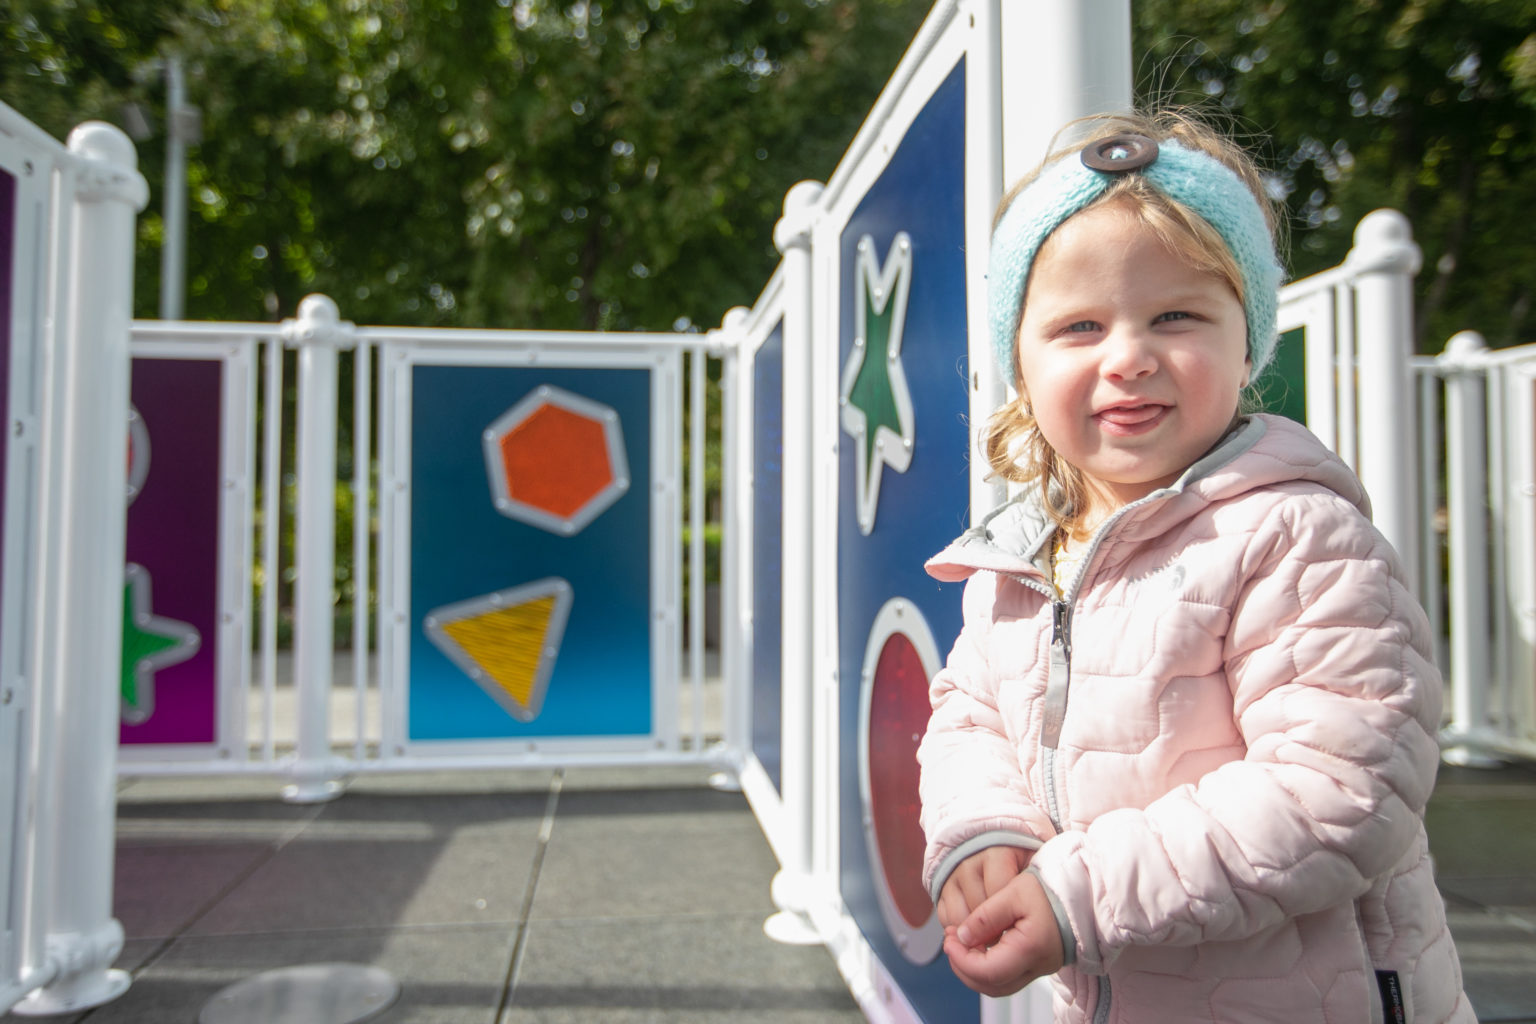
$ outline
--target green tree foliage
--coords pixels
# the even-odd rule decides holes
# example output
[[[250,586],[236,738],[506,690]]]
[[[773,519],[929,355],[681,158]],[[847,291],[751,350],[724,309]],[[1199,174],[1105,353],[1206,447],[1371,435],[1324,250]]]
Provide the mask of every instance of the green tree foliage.
[[[1292,269],[1297,278],[1335,264],[1349,251],[1353,227],[1370,210],[1390,206],[1408,215],[1425,258],[1417,293],[1420,350],[1437,352],[1458,329],[1480,329],[1494,346],[1535,341],[1536,241],[1527,212],[1536,208],[1536,0],[1136,0],[1133,6],[1140,93],[1165,102],[1217,103],[1270,141],[1269,163],[1291,215]]]
[[[356,322],[544,328],[660,329],[716,322],[729,306],[750,303],[777,261],[770,238],[784,192],[796,179],[828,176],[927,10],[926,0],[575,0],[220,0],[159,4],[130,0],[12,0],[0,77],[5,100],[59,136],[86,116],[122,122],[122,105],[131,99],[164,116],[155,59],[174,52],[187,67],[189,98],[203,113],[203,142],[191,151],[188,318],[267,319],[292,314],[304,293],[326,291]],[[153,315],[161,225],[157,192],[142,220],[137,312]],[[162,163],[156,138],[140,145],[142,169],[157,187]]]

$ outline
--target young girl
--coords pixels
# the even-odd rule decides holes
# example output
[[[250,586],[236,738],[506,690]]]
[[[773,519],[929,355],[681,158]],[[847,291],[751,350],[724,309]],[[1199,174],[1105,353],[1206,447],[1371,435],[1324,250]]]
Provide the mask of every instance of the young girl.
[[[988,281],[994,345],[1019,395],[988,424],[987,456],[1001,477],[1024,484],[1020,494],[927,563],[938,580],[965,580],[963,632],[932,687],[933,716],[920,749],[926,883],[935,899],[953,971],[975,990],[1001,996],[1052,972],[1058,1021],[1462,1022],[1474,1020],[1431,869],[1421,815],[1435,778],[1441,694],[1426,618],[1405,586],[1396,554],[1373,527],[1359,480],[1302,427],[1280,417],[1244,414],[1240,398],[1274,353],[1279,266],[1263,184],[1245,154],[1189,118],[1111,116],[1090,121],[1085,136],[1005,198],[995,229]]]

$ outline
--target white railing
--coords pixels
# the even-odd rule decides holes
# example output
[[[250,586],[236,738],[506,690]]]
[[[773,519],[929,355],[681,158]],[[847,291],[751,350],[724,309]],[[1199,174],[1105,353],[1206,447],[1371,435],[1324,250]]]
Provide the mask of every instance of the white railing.
[[[65,148],[0,103],[0,284],[7,321],[0,326],[5,371],[3,588],[0,592],[0,803],[0,1006],[28,1015],[75,1012],[108,1001],[127,989],[128,975],[111,967],[122,946],[123,930],[111,914],[115,799],[114,758],[122,591],[112,582],[122,579],[128,355],[135,214],[148,198],[131,143],[121,131],[99,122],[78,126]]]
[[[1424,381],[1442,380],[1445,391],[1443,441],[1445,468],[1444,514],[1447,562],[1445,591],[1449,630],[1447,673],[1450,692],[1450,724],[1441,738],[1452,763],[1488,765],[1506,757],[1536,758],[1536,345],[1489,352],[1479,334],[1466,332],[1453,336],[1440,358],[1420,364]],[[1438,423],[1426,418],[1420,427],[1431,440]]]
[[[334,797],[346,776],[370,771],[643,763],[703,763],[734,771],[740,762],[735,697],[725,694],[726,714],[706,716],[714,696],[705,694],[704,451],[709,442],[705,389],[709,362],[726,355],[720,335],[620,334],[360,327],[343,320],[329,298],[310,296],[295,319],[279,324],[135,323],[133,348],[142,365],[136,383],[152,399],[153,372],[174,362],[215,364],[222,401],[211,401],[203,429],[221,437],[219,468],[196,486],[217,491],[218,607],[205,621],[219,625],[199,642],[212,649],[196,682],[214,709],[204,737],[154,731],[154,717],[125,728],[120,770],[125,774],[266,774],[286,779],[285,798],[306,802]],[[500,413],[547,376],[627,373],[640,394],[644,422],[629,426],[631,463],[638,463],[635,550],[651,552],[637,567],[644,606],[633,609],[644,633],[642,683],[651,689],[635,704],[646,725],[610,733],[520,732],[516,726],[457,738],[423,734],[413,719],[421,664],[438,656],[421,644],[425,610],[412,580],[453,546],[424,550],[411,502],[431,492],[419,480],[441,453],[419,453],[418,374],[462,373],[505,377],[513,390],[489,399]],[[350,371],[353,428],[340,462],[351,465],[352,536],[336,538],[339,386]],[[145,535],[165,527],[164,516],[129,514],[129,554],[167,550]],[[285,393],[284,350],[297,349],[297,414],[291,427],[274,397]],[[293,580],[292,659],[279,648],[279,591],[288,576]],[[350,593],[338,607],[333,594],[337,544],[352,550]],[[490,507],[480,423],[464,466],[479,476],[477,498]],[[683,485],[684,372],[693,409],[688,436],[692,473]],[[351,612],[351,640],[338,651],[332,619],[338,609]],[[280,535],[290,514],[294,538],[292,565],[281,564]],[[149,471],[142,501],[155,497],[157,462]],[[685,549],[678,536],[685,513],[692,533]],[[168,620],[192,617],[167,602]],[[471,519],[483,513],[478,504],[460,510]],[[692,641],[682,654],[684,619]],[[291,503],[281,500],[291,472]],[[349,658],[350,678],[335,678]],[[548,545],[571,544],[557,532]],[[577,598],[592,608],[591,588]],[[380,411],[376,442],[371,410]],[[738,638],[725,630],[727,653]],[[155,452],[177,440],[153,441]]]
[[[1374,522],[1401,554],[1407,576],[1422,597],[1419,581],[1420,474],[1414,451],[1406,442],[1413,401],[1410,362],[1412,347],[1412,286],[1421,258],[1405,217],[1393,210],[1378,210],[1362,220],[1355,233],[1354,246],[1342,266],[1290,284],[1281,290],[1278,327],[1283,334],[1296,329],[1304,330],[1306,425],[1357,473],[1371,498]]]
[[[1304,331],[1305,418],[1309,427],[1359,474],[1372,500],[1373,520],[1397,549],[1430,619],[1439,663],[1448,681],[1448,725],[1441,739],[1448,761],[1489,766],[1504,757],[1536,758],[1536,390],[1536,345],[1490,353],[1479,335],[1469,331],[1453,337],[1440,357],[1412,357],[1411,294],[1420,256],[1405,218],[1392,210],[1379,210],[1361,220],[1350,255],[1341,266],[1289,285],[1281,292],[1280,329]]]

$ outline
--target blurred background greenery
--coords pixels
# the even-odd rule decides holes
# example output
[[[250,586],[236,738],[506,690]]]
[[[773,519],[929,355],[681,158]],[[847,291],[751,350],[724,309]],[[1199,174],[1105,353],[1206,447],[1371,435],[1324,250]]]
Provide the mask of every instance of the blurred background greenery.
[[[932,4],[925,0],[7,0],[0,18],[0,99],[60,138],[83,119],[110,120],[133,133],[153,197],[139,220],[136,315],[157,315],[168,124],[190,128],[185,318],[269,321],[293,315],[303,295],[323,291],[356,323],[546,329],[701,331],[755,298],[779,258],[770,239],[785,191],[797,180],[828,178]],[[1456,330],[1479,329],[1495,347],[1532,340],[1536,239],[1525,219],[1536,206],[1536,0],[1133,0],[1134,62],[1142,102],[1203,104],[1258,150],[1285,207],[1293,278],[1337,264],[1349,250],[1353,226],[1370,210],[1389,205],[1408,214],[1425,257],[1416,292],[1418,350],[1435,353]],[[351,493],[338,487],[338,601],[351,598]],[[166,69],[173,60],[184,70],[188,111],[167,111]],[[718,518],[719,451],[706,452],[710,518]],[[712,380],[706,416],[718,424],[719,394]],[[343,408],[341,449],[349,448],[350,412]]]

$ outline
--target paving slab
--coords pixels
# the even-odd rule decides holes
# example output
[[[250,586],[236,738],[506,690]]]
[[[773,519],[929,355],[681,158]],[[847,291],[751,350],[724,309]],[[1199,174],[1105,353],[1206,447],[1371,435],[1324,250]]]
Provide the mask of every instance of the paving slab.
[[[1462,964],[1465,990],[1483,1024],[1536,1024],[1536,876],[1536,770],[1524,764],[1489,770],[1443,766],[1425,817],[1439,888],[1447,903],[1447,915]]]
[[[735,913],[687,919],[682,917],[537,921],[529,924],[524,955],[514,978],[509,1007],[498,1024],[662,1024],[666,1022],[735,1022],[739,1024],[855,1024],[864,1020],[824,947],[787,947],[764,936],[759,915]]]
[[[267,844],[233,843],[216,846],[193,845],[153,846],[141,844],[119,846],[114,867],[113,915],[121,922],[127,934],[140,939],[159,939],[178,935],[190,927],[275,853],[273,847]]]
[[[381,928],[430,924],[481,924],[516,921],[524,901],[537,846],[534,838],[441,839],[394,832],[406,826],[395,824],[368,838],[306,839],[291,843],[260,866],[188,930],[195,935],[304,931],[345,928]]]
[[[332,839],[350,836],[366,839],[392,833],[402,837],[428,835],[444,839],[529,839],[537,836],[549,805],[548,784],[535,791],[493,792],[435,792],[395,788],[374,788],[351,791],[335,801],[321,805],[316,816],[306,826],[302,839]]]
[[[1448,917],[1463,965],[1464,987],[1482,1024],[1536,1021],[1536,936],[1536,927],[1529,922],[1508,919],[1500,914],[1481,909],[1459,908],[1453,905],[1448,910]]]
[[[42,1019],[73,1024],[195,1024],[199,1010],[223,988],[268,970],[299,965],[339,962],[377,965],[390,973],[401,986],[400,998],[392,1007],[373,1019],[374,1024],[488,1024],[501,1003],[514,935],[503,928],[483,929],[469,928],[338,932],[304,935],[219,936],[183,939],[170,944],[156,960],[139,968],[132,986],[120,999],[79,1016]]]
[[[759,914],[759,923],[774,911],[768,885],[778,866],[741,795],[727,796],[737,809],[725,812],[717,804],[722,795],[702,790],[691,795],[667,792],[624,799],[600,793],[589,803],[562,797],[540,873],[530,916],[534,919],[609,918],[734,913]],[[712,809],[689,813],[689,804]]]

